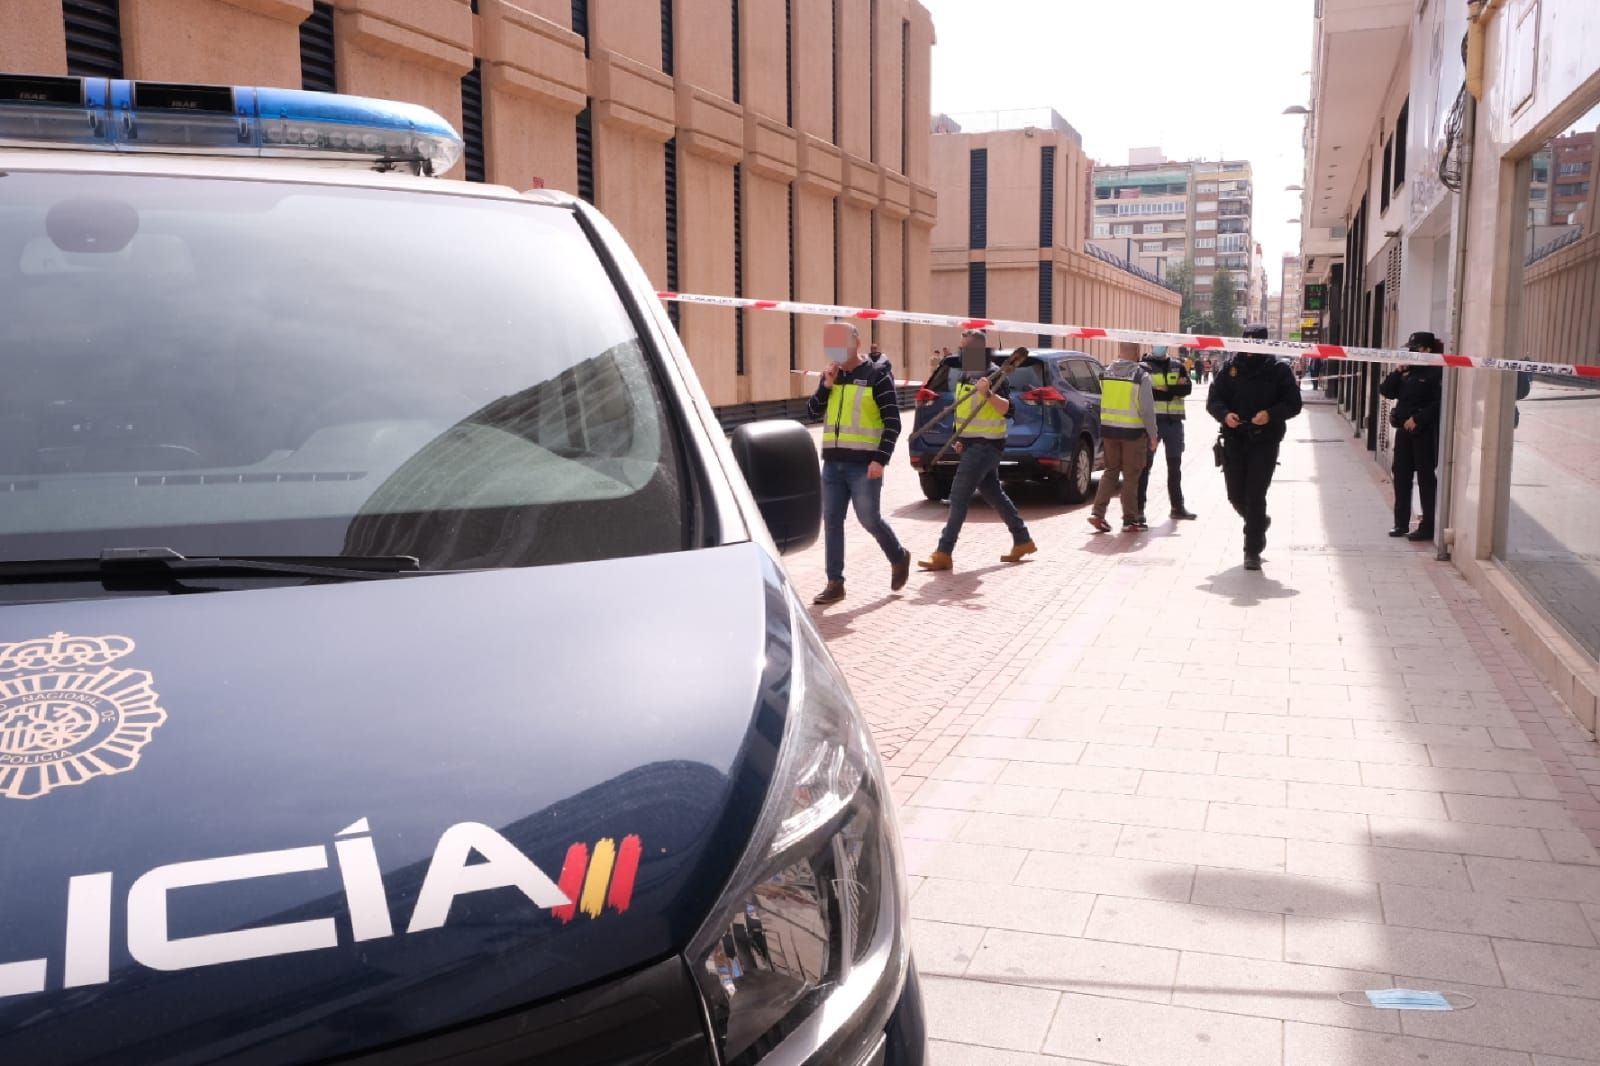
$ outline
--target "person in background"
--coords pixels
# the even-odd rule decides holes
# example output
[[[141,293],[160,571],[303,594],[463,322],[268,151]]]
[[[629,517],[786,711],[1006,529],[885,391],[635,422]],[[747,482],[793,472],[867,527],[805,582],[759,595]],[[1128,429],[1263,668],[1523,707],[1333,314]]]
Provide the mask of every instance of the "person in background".
[[[828,323],[823,332],[829,361],[818,389],[807,405],[810,418],[823,418],[822,475],[826,586],[812,601],[821,607],[844,600],[844,517],[852,505],[860,523],[876,539],[891,566],[890,590],[903,589],[909,575],[910,556],[881,515],[880,506],[884,475],[902,427],[893,377],[882,365],[860,354],[857,327],[848,323]]]
[[[1148,529],[1138,498],[1140,477],[1159,443],[1153,383],[1150,374],[1140,362],[1138,344],[1124,343],[1119,346],[1119,359],[1106,369],[1102,380],[1101,403],[1101,427],[1104,467],[1088,521],[1097,532],[1109,532],[1111,527],[1105,517],[1112,497],[1120,491],[1123,533]]]
[[[1267,530],[1272,522],[1265,505],[1288,421],[1302,411],[1301,390],[1291,368],[1272,354],[1239,353],[1220,366],[1208,392],[1207,410],[1223,426],[1223,468],[1229,502],[1244,520],[1244,569],[1260,571]],[[1250,325],[1244,329],[1244,339],[1267,340],[1266,325]]]
[[[1404,364],[1389,373],[1379,387],[1380,395],[1395,402],[1389,416],[1390,424],[1395,429],[1392,467],[1394,496],[1394,523],[1388,536],[1423,542],[1433,540],[1437,485],[1436,471],[1439,445],[1439,418],[1442,400],[1443,368]],[[1405,346],[1408,351],[1444,354],[1443,343],[1432,332],[1418,331],[1409,336]],[[1411,529],[1413,481],[1420,490],[1422,518],[1415,530]]]
[[[1185,446],[1185,416],[1186,398],[1192,393],[1193,383],[1182,363],[1172,357],[1167,346],[1154,346],[1142,364],[1152,379],[1158,436],[1165,449],[1170,516],[1174,520],[1191,520],[1198,517],[1184,505],[1181,462]],[[1146,515],[1148,488],[1155,459],[1152,455],[1139,477],[1138,499],[1140,516]]]

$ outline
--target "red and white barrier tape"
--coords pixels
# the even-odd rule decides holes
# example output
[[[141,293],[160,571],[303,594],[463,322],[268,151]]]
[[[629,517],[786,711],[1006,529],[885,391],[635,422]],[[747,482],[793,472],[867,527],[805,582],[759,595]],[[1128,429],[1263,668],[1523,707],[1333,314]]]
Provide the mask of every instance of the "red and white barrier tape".
[[[1473,357],[1315,343],[1261,340],[1112,328],[1098,328],[1048,323],[990,319],[776,300],[766,300],[658,291],[660,300],[688,304],[775,311],[852,320],[879,321],[928,326],[1054,336],[1071,339],[1116,341],[1150,345],[1183,346],[1199,351],[1245,352],[1333,360],[1522,371],[1560,376],[1600,379],[1600,366],[1580,366],[1520,360]]]

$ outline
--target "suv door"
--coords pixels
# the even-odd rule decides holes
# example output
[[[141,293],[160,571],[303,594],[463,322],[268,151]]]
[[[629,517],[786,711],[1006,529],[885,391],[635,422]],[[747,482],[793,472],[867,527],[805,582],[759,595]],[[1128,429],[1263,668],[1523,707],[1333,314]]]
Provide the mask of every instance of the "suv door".
[[[1100,439],[1101,383],[1102,369],[1096,361],[1085,357],[1064,360],[1062,366],[1064,375],[1068,380],[1076,401],[1082,405],[1082,424],[1094,439],[1097,454],[1100,449]]]

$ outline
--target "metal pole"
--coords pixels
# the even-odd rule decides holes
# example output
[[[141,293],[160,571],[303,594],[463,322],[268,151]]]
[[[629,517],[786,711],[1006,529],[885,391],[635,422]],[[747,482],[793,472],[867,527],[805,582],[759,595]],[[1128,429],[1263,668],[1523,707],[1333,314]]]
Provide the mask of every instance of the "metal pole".
[[[1439,474],[1437,485],[1435,536],[1436,559],[1443,561],[1451,558],[1453,535],[1452,525],[1456,411],[1459,395],[1459,370],[1447,367],[1443,376],[1441,407]],[[1463,349],[1461,332],[1464,318],[1464,286],[1467,257],[1467,232],[1476,110],[1476,100],[1469,92],[1462,127],[1462,188],[1457,200],[1453,231],[1455,243],[1452,286],[1451,345],[1458,352]]]

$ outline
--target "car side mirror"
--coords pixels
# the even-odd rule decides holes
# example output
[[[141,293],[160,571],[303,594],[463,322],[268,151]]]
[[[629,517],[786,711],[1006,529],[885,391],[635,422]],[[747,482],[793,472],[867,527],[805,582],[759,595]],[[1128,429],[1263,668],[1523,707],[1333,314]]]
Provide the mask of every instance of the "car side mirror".
[[[789,420],[767,420],[738,427],[729,441],[735,459],[745,477],[769,531],[780,552],[785,554],[809,547],[818,539],[822,518],[821,481],[816,448],[809,431],[800,422]]]

